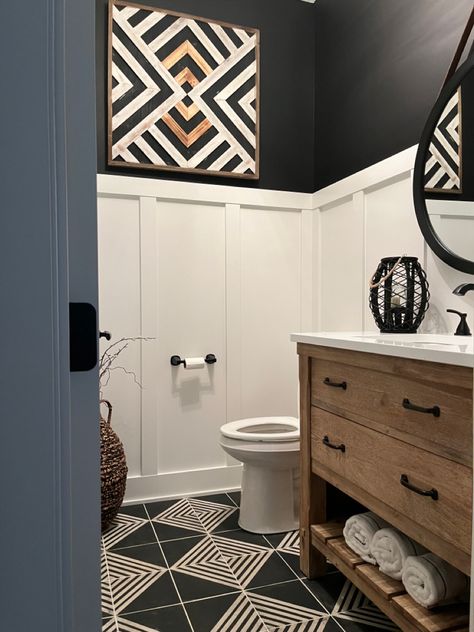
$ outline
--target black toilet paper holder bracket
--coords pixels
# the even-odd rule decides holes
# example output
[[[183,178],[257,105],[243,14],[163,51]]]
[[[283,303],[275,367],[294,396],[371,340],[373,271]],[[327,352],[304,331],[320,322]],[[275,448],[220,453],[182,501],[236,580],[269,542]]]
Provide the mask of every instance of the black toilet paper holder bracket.
[[[185,365],[186,364],[186,360],[181,358],[179,355],[173,355],[170,359],[170,363],[171,365],[176,367],[180,365],[181,364]],[[206,363],[211,365],[216,363],[217,359],[215,355],[211,353],[210,353],[205,356],[204,360]]]

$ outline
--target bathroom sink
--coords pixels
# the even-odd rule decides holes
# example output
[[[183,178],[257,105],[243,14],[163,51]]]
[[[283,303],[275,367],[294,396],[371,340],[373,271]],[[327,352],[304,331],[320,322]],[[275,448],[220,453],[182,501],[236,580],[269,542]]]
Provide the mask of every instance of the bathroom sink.
[[[459,336],[443,334],[397,334],[357,331],[359,332],[316,332],[296,334],[292,334],[291,338],[294,342],[380,354],[464,366],[474,367],[473,336]]]
[[[462,343],[462,339],[451,341],[446,340],[447,337],[441,336],[433,336],[433,338],[426,338],[422,335],[403,334],[388,334],[384,335],[355,336],[353,337],[360,340],[371,341],[379,344],[400,345],[406,345],[420,347],[438,346],[459,347]]]

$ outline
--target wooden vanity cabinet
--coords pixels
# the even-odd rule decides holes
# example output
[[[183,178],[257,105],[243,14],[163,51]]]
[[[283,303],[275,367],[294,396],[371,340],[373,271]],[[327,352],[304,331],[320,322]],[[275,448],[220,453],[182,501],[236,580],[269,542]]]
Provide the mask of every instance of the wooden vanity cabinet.
[[[329,509],[328,492],[333,486],[375,513],[465,573],[470,575],[472,496],[472,450],[473,368],[299,343],[301,446],[301,570],[309,578],[325,574],[327,558],[334,564],[405,632],[435,632],[468,629],[468,610],[464,605],[428,611],[416,604],[406,593],[402,584],[385,576],[375,567],[364,562],[347,547],[342,536],[342,525],[347,516],[344,506]]]

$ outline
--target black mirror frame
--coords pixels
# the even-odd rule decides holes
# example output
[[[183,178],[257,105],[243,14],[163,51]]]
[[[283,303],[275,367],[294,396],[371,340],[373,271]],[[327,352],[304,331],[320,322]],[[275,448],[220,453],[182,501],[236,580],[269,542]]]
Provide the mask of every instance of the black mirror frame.
[[[439,258],[451,267],[462,272],[474,275],[474,260],[465,259],[452,251],[441,241],[433,227],[428,212],[424,193],[424,178],[426,155],[435,129],[447,103],[464,78],[474,67],[474,54],[471,54],[467,60],[463,63],[443,88],[430,114],[423,130],[416,156],[413,179],[413,197],[416,215],[419,226],[428,245]]]

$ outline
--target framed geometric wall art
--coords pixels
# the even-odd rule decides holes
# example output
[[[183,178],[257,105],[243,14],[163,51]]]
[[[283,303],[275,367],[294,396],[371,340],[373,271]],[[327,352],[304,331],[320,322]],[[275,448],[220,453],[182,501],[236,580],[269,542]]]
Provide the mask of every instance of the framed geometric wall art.
[[[167,170],[253,179],[259,178],[259,29],[238,26],[116,0],[109,0],[108,76],[108,165]]]
[[[426,192],[449,193],[462,193],[462,104],[461,87],[454,94],[447,104],[434,131],[427,155],[425,170],[424,187]]]

